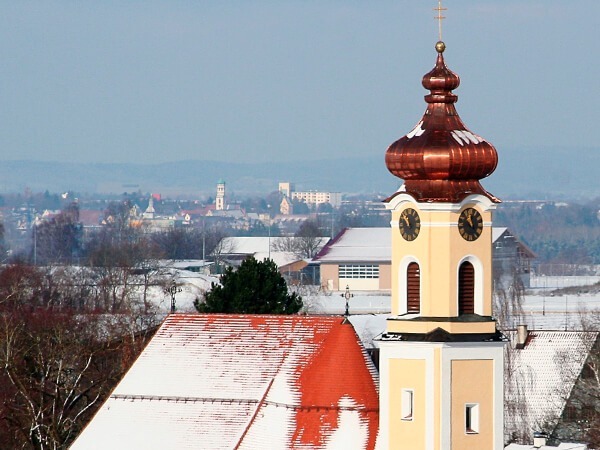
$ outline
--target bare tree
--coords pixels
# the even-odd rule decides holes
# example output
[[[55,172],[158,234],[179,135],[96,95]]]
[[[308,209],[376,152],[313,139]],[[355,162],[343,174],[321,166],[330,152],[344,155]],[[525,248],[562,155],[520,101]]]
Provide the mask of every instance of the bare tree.
[[[297,241],[297,250],[301,257],[306,258],[313,258],[318,251],[322,243],[322,237],[317,223],[312,221],[307,221],[301,224],[299,229],[295,234]]]
[[[80,314],[59,299],[63,298],[59,282],[48,280],[38,268],[23,265],[4,268],[0,273],[0,448],[65,449],[122,375],[125,369],[139,352],[146,337],[133,316],[107,316],[100,314]]]
[[[295,254],[299,251],[298,246],[296,240],[293,236],[284,236],[280,237],[272,237],[270,245],[272,251],[283,252]]]
[[[523,305],[525,290],[523,283],[515,268],[509,268],[509,274],[505,273],[503,268],[494,267],[493,282],[493,313],[501,330],[515,329],[517,325],[521,324],[524,316]]]
[[[200,259],[202,256],[202,249],[206,242],[203,243],[203,230],[192,228],[173,228],[166,231],[155,233],[151,236],[152,241],[157,245],[167,259]]]
[[[312,258],[316,255],[322,244],[324,238],[320,236],[320,230],[316,223],[312,221],[305,221],[300,227],[293,237],[278,237],[272,240],[272,250],[291,253],[300,258]]]
[[[32,251],[34,253],[33,258],[36,263],[46,264],[58,262],[69,263],[75,258],[79,256],[81,249],[82,227],[79,221],[79,209],[77,203],[72,203],[55,217],[34,226],[33,234],[34,244]]]
[[[101,309],[114,313],[131,311],[139,299],[138,285],[143,285],[142,300],[145,314],[150,306],[147,297],[147,290],[153,280],[152,275],[158,274],[158,266],[157,261],[162,255],[158,247],[142,229],[124,226],[116,227],[107,226],[89,240],[86,247],[86,262],[92,274],[91,283],[98,287],[98,293],[101,299]]]
[[[231,238],[230,240],[227,236],[223,236],[215,245],[212,250],[211,255],[214,260],[216,273],[222,273],[222,263],[223,255],[233,253],[235,250],[235,244]]]

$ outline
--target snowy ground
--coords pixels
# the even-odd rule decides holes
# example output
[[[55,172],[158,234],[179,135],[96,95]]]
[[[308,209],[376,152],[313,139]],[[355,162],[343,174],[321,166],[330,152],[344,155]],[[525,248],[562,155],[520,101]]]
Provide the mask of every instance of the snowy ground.
[[[600,325],[600,293],[592,294],[568,295],[550,295],[550,290],[538,290],[525,296],[523,306],[524,315],[512,321],[511,326],[515,327],[520,324],[527,324],[529,329],[542,330],[581,330],[586,329],[592,324],[593,329],[598,329]],[[375,292],[367,293],[361,293],[355,292],[353,297],[349,300],[350,319],[363,343],[368,347],[372,347],[372,339],[385,331],[385,321],[390,316],[391,306],[391,297],[388,293],[384,295]],[[308,314],[318,314],[343,315],[345,310],[345,303],[344,292],[333,292],[327,295],[304,296]]]
[[[378,292],[355,292],[349,300],[349,310],[350,314],[373,314],[390,313],[391,309],[391,297],[388,292],[386,295]],[[340,315],[345,313],[346,300],[344,296],[345,292],[332,292],[332,293],[317,295],[303,295],[303,299],[308,312],[310,314]]]
[[[185,270],[174,269],[170,269],[170,275],[175,281],[178,287],[181,288],[181,292],[176,292],[175,299],[176,312],[183,313],[190,313],[197,312],[193,304],[196,298],[202,298],[205,291],[210,290],[212,282],[218,283],[218,279],[214,277],[201,274]],[[158,307],[158,315],[165,315],[169,313],[171,305],[171,298],[169,294],[165,292],[163,288],[158,286],[154,286],[149,288],[148,296],[151,302]]]
[[[525,295],[523,307],[525,323],[530,328],[540,330],[581,330],[584,326],[582,322],[587,323],[592,322],[598,324],[600,317],[600,294],[591,294],[551,296],[543,292],[539,292],[534,295]],[[518,325],[516,322],[512,325]]]

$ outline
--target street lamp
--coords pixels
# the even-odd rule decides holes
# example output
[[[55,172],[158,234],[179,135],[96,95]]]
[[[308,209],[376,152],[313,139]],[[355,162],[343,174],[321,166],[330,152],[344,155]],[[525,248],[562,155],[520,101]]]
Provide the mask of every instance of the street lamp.
[[[177,293],[182,292],[182,291],[181,287],[178,287],[174,279],[169,286],[164,289],[165,293],[170,295],[171,299],[171,306],[170,313],[174,315],[176,309],[175,305],[176,303],[175,298]]]
[[[341,297],[345,298],[345,317],[347,318],[349,315],[349,299],[353,297],[354,295],[350,292],[349,285],[347,285],[344,293],[340,294]]]

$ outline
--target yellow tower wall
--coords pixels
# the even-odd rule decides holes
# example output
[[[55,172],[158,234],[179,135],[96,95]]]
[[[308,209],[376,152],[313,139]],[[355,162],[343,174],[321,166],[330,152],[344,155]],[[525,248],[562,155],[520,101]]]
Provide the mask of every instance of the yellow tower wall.
[[[384,341],[380,343],[381,352],[380,365],[381,383],[380,388],[381,448],[392,450],[461,450],[466,449],[503,450],[503,342],[465,343],[403,342]],[[466,404],[476,404],[478,408],[478,426],[476,432],[468,434],[465,428],[465,408]],[[412,420],[406,420],[403,416],[403,397],[401,392],[406,389],[412,390],[414,394],[413,415]]]
[[[397,381],[390,388],[389,402],[390,418],[390,441],[396,443],[393,447],[399,450],[413,450],[417,448],[425,448],[426,428],[427,424],[425,410],[426,412],[426,388],[425,384],[426,376],[426,365],[425,360],[411,359],[395,359],[390,361],[389,378]],[[413,417],[409,420],[402,417],[403,400],[401,392],[405,389],[411,389],[413,393]]]
[[[391,269],[392,301],[392,315],[401,315],[405,313],[405,287],[402,279],[405,275],[408,264],[414,261],[427,270],[421,270],[421,317],[456,317],[458,313],[458,270],[461,263],[467,259],[474,265],[476,273],[475,296],[476,301],[475,312],[483,316],[492,316],[492,210],[496,207],[483,196],[473,196],[458,204],[436,204],[420,204],[403,194],[392,210],[392,265]],[[460,212],[466,207],[474,207],[481,213],[484,223],[482,234],[477,240],[469,242],[461,237],[457,225]],[[399,229],[400,214],[408,207],[417,210],[421,219],[421,230],[415,241],[407,241],[402,238]]]
[[[386,205],[391,212],[392,263],[391,267],[392,315],[387,321],[387,331],[380,341],[380,413],[381,449],[437,450],[461,450],[466,449],[499,450],[503,448],[503,342],[499,340],[481,340],[480,335],[496,336],[496,323],[492,318],[492,214],[496,204],[483,195],[473,195],[458,203],[419,203],[406,193],[399,193]],[[475,270],[475,313],[478,317],[459,318],[458,303],[459,266],[465,261],[472,263]],[[406,304],[406,272],[411,261],[420,265],[420,312],[408,314]],[[474,242],[463,239],[458,228],[459,215],[466,208],[474,208],[482,215],[483,227],[481,235]],[[412,241],[403,240],[399,228],[400,215],[407,207],[418,211],[421,225],[419,235]],[[414,389],[414,418],[406,420],[402,407],[403,389]],[[466,406],[476,407],[476,423],[473,429],[466,429]],[[433,335],[442,341],[430,342],[427,335],[441,327],[448,333],[464,336],[457,340],[442,333]],[[474,340],[461,340],[470,333]]]
[[[494,436],[494,401],[493,397],[494,389],[494,375],[493,370],[494,362],[490,360],[454,360],[451,364],[451,387],[452,391],[451,406],[451,449],[456,450],[492,449]],[[465,427],[465,410],[467,404],[476,404],[478,409],[478,426],[476,432],[466,432]]]

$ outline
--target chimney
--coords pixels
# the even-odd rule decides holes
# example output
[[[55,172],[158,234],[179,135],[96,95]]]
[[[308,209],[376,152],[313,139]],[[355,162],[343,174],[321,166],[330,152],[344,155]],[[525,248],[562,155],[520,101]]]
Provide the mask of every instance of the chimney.
[[[525,346],[528,336],[528,332],[527,325],[522,324],[517,326],[517,334],[516,349],[523,349]]]
[[[538,449],[546,445],[547,437],[548,436],[544,433],[540,432],[535,432],[533,436],[534,438],[533,444],[534,448]],[[525,333],[526,331],[526,326],[525,328]]]

